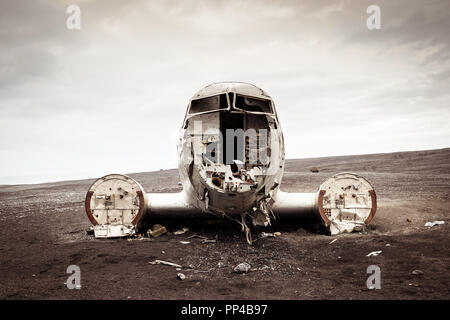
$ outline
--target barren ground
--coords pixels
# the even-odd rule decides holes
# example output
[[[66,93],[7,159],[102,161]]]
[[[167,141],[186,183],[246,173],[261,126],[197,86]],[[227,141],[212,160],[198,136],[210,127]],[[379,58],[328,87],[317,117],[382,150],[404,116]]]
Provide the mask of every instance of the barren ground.
[[[268,231],[281,231],[281,237],[260,239],[252,246],[247,245],[238,225],[230,222],[216,219],[193,220],[185,219],[153,221],[167,226],[169,233],[154,239],[128,239],[99,240],[86,233],[91,225],[84,211],[84,196],[93,180],[71,181],[33,185],[0,186],[0,298],[5,299],[450,299],[450,287],[449,214],[450,210],[450,149],[356,156],[333,157],[287,161],[282,191],[315,192],[325,179],[338,172],[351,171],[366,177],[374,186],[378,199],[378,209],[374,219],[366,232],[341,235],[333,237],[318,233],[306,221],[294,220],[276,221]],[[176,169],[130,175],[142,184],[147,192],[178,192],[178,174]],[[81,267],[81,290],[68,290],[64,284],[68,276],[66,269],[71,263]],[[367,267],[374,264],[381,268],[381,290],[366,289]],[[175,267],[148,264],[155,259],[170,261],[185,266],[193,265],[194,269],[182,268],[187,279],[178,281]],[[247,274],[234,274],[233,267],[241,262],[249,262],[253,270]],[[426,221],[444,220],[446,224],[429,228],[424,226]],[[194,234],[218,240],[214,243],[203,244],[200,238],[191,238]],[[188,227],[189,231],[182,235],[171,234],[182,227]],[[375,257],[365,257],[370,251],[382,250],[381,254]],[[316,165],[321,173],[314,174],[308,170]],[[252,230],[255,238],[266,229]],[[411,275],[412,270],[422,270],[424,275]],[[190,241],[188,245],[179,242]]]

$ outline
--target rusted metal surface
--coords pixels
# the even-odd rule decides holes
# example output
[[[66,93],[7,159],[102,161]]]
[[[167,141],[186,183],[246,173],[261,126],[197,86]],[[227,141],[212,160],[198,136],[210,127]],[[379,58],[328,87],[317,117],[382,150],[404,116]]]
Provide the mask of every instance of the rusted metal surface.
[[[140,203],[139,210],[139,211],[132,221],[132,224],[136,226],[138,223],[142,218],[145,211],[145,203],[144,194],[142,191],[138,190],[136,193],[139,199],[139,205]]]
[[[141,186],[135,181],[127,176],[116,174],[112,174],[103,177],[94,182],[87,193],[85,204],[87,214],[94,227],[94,233],[96,237],[120,237],[133,234],[137,225],[142,218],[146,210],[146,196]]]
[[[372,203],[372,207],[371,211],[369,215],[365,221],[365,223],[366,225],[370,223],[374,216],[376,212],[377,208],[377,199],[376,194],[374,190],[369,190],[369,193],[371,197]]]
[[[92,191],[88,191],[85,200],[85,210],[89,219],[94,226],[98,224],[97,220],[94,217],[92,212],[90,208],[90,203],[92,196],[95,193]]]
[[[328,227],[330,223],[330,221],[327,215],[324,210],[323,205],[323,198],[326,192],[326,190],[319,190],[318,201],[318,211],[322,219],[324,224]]]

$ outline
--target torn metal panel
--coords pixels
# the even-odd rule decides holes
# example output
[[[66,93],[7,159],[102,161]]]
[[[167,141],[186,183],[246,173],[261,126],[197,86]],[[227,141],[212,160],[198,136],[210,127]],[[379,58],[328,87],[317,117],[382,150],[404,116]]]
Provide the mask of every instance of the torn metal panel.
[[[182,178],[184,188],[193,195],[193,201],[206,212],[221,214],[239,214],[246,211],[249,215],[259,214],[263,206],[261,202],[266,200],[270,195],[273,186],[281,181],[284,157],[284,147],[281,130],[269,96],[259,89],[251,85],[238,83],[211,85],[194,96],[187,113],[178,147],[180,163],[180,174]],[[211,101],[219,102],[218,98],[214,98],[213,92],[221,96],[225,91],[228,95],[228,109],[211,107]],[[234,149],[228,148],[230,140],[235,140]],[[197,114],[191,112],[193,104],[195,109],[201,111]],[[208,109],[214,109],[218,112],[205,113]],[[234,109],[236,101],[241,108]],[[263,210],[267,217],[269,210]],[[204,102],[206,106],[197,106]],[[259,110],[261,106],[269,106]],[[266,111],[262,113],[257,111]]]

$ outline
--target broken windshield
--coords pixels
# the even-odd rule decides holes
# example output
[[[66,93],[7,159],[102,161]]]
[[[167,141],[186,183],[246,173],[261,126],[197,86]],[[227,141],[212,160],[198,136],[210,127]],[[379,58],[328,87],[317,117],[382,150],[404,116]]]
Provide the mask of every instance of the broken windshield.
[[[238,95],[236,95],[235,107],[239,109],[240,109],[251,112],[259,112],[268,113],[272,114],[271,101],[266,99],[261,99],[250,97]]]
[[[226,98],[226,94],[220,94],[222,95],[218,95],[199,99],[193,100],[191,102],[190,111],[189,109],[189,114],[193,114],[210,111],[213,111],[221,109],[227,109],[228,107],[227,99]]]

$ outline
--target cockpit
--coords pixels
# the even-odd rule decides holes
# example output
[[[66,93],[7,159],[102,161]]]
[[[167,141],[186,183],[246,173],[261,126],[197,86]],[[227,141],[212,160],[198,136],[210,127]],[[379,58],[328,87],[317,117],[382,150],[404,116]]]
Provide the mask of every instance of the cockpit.
[[[240,111],[248,113],[274,115],[271,99],[264,99],[228,92],[230,93],[225,93],[191,100],[188,112],[188,115],[200,114],[218,111],[221,110]]]

